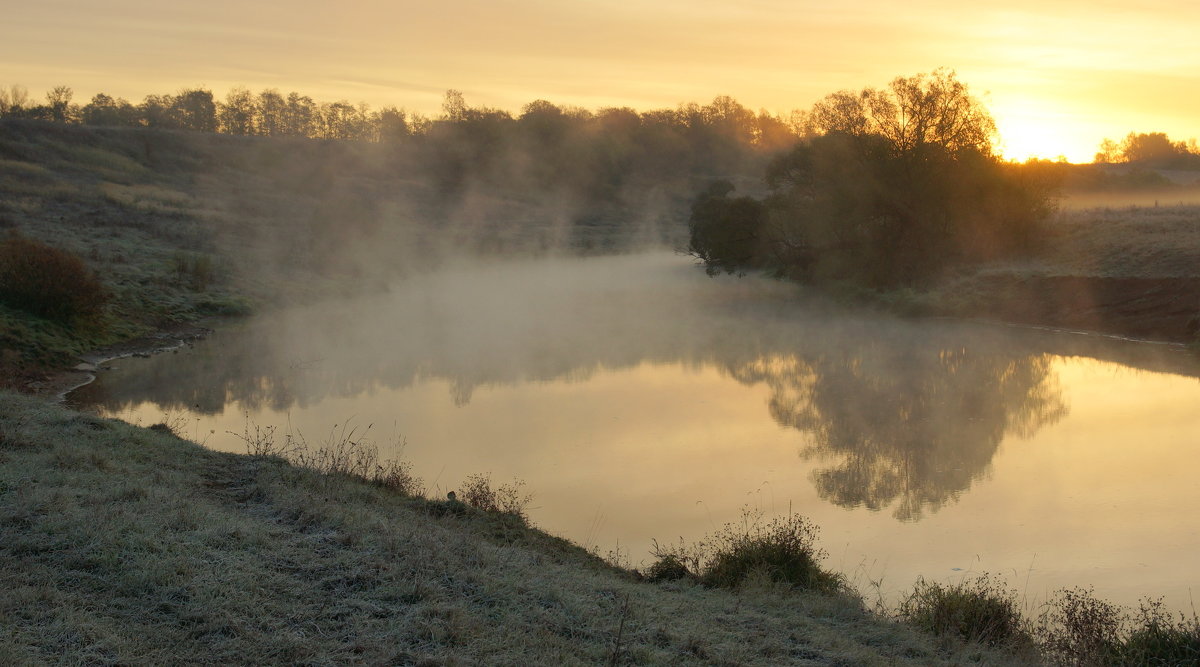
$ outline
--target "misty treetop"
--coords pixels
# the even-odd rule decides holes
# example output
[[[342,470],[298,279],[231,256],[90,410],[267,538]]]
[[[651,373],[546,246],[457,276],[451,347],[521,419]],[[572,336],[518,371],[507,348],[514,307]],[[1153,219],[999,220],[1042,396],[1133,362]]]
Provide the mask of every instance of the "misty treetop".
[[[1173,141],[1163,132],[1140,133],[1132,132],[1119,144],[1107,138],[1101,142],[1099,151],[1095,157],[1095,162],[1108,164],[1123,163],[1151,168],[1168,169],[1200,169],[1200,146],[1195,138],[1186,141]]]
[[[791,150],[773,159],[764,178],[770,193],[762,200],[729,197],[732,187],[719,184],[702,193],[692,208],[689,251],[705,262],[710,272],[763,268],[805,281],[847,281],[870,287],[910,285],[932,277],[957,262],[987,260],[1029,247],[1038,240],[1039,224],[1052,208],[1053,184],[1020,165],[1002,162],[991,150],[996,127],[989,113],[950,70],[894,79],[887,88],[836,92],[819,101],[806,116],[805,136]]]
[[[440,117],[431,118],[390,105],[374,111],[367,103],[320,102],[294,91],[285,95],[275,88],[255,93],[241,86],[229,90],[222,101],[205,88],[183,89],[176,94],[150,94],[137,104],[99,92],[84,106],[72,102],[73,89],[61,85],[46,93],[46,103],[36,103],[23,86],[0,87],[0,118],[20,118],[111,127],[145,127],[243,135],[296,137],[387,142],[425,135],[441,124],[474,124],[521,125],[551,141],[568,126],[589,125],[593,131],[610,131],[635,125],[643,127],[670,127],[679,131],[726,137],[740,143],[771,147],[785,146],[797,138],[797,123],[764,111],[753,112],[728,96],[719,96],[709,104],[685,103],[676,108],[638,112],[628,108],[608,108],[592,111],[574,107],[563,107],[541,99],[527,104],[517,116],[503,110],[468,106],[461,91],[447,90]]]

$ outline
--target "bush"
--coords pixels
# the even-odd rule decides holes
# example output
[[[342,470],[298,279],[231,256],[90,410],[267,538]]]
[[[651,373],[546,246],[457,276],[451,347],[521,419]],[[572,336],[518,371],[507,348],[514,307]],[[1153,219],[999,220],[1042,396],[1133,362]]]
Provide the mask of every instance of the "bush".
[[[1056,599],[1051,602],[1048,615],[1048,628],[1044,634],[1043,644],[1048,654],[1059,662],[1081,665],[1100,665],[1113,664],[1120,644],[1123,615],[1119,607],[1095,597],[1091,590],[1072,589],[1060,591]]]
[[[1157,665],[1200,665],[1200,621],[1195,616],[1189,621],[1180,616],[1177,622],[1163,610],[1161,600],[1142,600],[1138,621],[1140,625],[1135,627],[1124,641],[1119,652],[1121,660],[1126,664]]]
[[[736,588],[753,577],[764,577],[770,581],[825,593],[833,593],[845,588],[842,575],[826,571],[819,566],[827,554],[815,545],[818,528],[803,516],[792,514],[763,523],[761,514],[747,511],[741,524],[727,524],[721,531],[701,542],[696,551],[695,563],[701,562],[699,578],[703,584],[714,587]]]
[[[651,565],[643,574],[648,581],[656,583],[667,581],[674,581],[687,578],[694,578],[693,574],[677,555],[666,553],[658,556],[656,562]]]
[[[976,641],[993,646],[1027,644],[1030,638],[1017,603],[1015,594],[1002,588],[985,574],[973,581],[947,585],[918,580],[909,596],[900,603],[899,616],[924,632],[940,636],[954,636],[967,641]]]
[[[12,234],[0,243],[0,300],[14,307],[44,318],[70,325],[91,318],[98,314],[108,297],[100,281],[79,256],[35,240]]]
[[[760,202],[748,197],[728,198],[735,186],[725,181],[718,181],[709,185],[693,203],[689,223],[690,238],[688,252],[703,261],[709,274],[714,275],[723,271],[731,273],[762,264],[764,260],[762,232],[766,217],[766,209]]]
[[[467,477],[457,497],[461,502],[481,510],[513,515],[523,520],[526,519],[525,509],[532,499],[531,495],[522,491],[525,482],[518,480],[492,489],[490,474],[475,474]]]
[[[1194,617],[1189,621],[1181,615],[1176,621],[1163,610],[1162,600],[1142,600],[1138,615],[1131,622],[1125,610],[1095,597],[1091,590],[1073,589],[1061,591],[1050,606],[1043,643],[1048,656],[1060,663],[1085,666],[1116,665],[1200,665],[1200,620]]]

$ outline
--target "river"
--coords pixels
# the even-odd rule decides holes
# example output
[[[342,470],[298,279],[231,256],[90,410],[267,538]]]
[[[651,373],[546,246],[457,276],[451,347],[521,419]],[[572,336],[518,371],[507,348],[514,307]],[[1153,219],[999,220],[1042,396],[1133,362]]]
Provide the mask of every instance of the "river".
[[[708,277],[686,257],[659,251],[629,256],[469,263],[404,280],[384,294],[285,310],[226,325],[193,347],[144,359],[121,359],[70,397],[71,403],[145,425],[171,419],[191,438],[217,450],[246,451],[239,434],[250,424],[273,426],[317,442],[348,424],[392,456],[410,460],[432,496],[441,497],[473,473],[489,473],[497,484],[520,478],[534,495],[528,512],[535,525],[597,551],[618,552],[634,565],[649,563],[651,542],[694,541],[751,511],[766,515],[799,512],[818,524],[827,562],[869,595],[893,601],[919,577],[951,583],[984,571],[1003,576],[1032,609],[1058,588],[1083,586],[1114,602],[1133,605],[1140,596],[1163,597],[1170,608],[1189,611],[1200,580],[1195,564],[1200,548],[1200,360],[1180,347],[981,323],[905,319],[831,303],[792,285],[757,277]]]

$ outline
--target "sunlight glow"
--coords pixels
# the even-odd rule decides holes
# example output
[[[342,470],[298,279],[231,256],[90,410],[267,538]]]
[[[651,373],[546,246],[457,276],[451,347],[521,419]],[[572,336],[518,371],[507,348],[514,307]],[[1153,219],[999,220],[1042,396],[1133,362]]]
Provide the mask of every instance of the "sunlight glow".
[[[1053,101],[1020,100],[1014,103],[1003,102],[990,106],[998,128],[997,150],[1005,159],[1022,162],[1032,158],[1055,160],[1063,158],[1072,163],[1084,163],[1092,161],[1103,136],[1104,129],[1085,124],[1058,109]]]
[[[365,0],[306,0],[303,12],[280,0],[263,0],[252,13],[233,0],[152,3],[118,0],[100,5],[82,0],[10,4],[0,31],[0,85],[21,84],[38,101],[53,86],[70,85],[79,104],[100,92],[134,101],[196,85],[212,89],[220,99],[233,86],[295,90],[323,101],[349,100],[436,116],[445,89],[462,90],[469,104],[515,111],[536,98],[581,107],[625,106],[648,111],[729,95],[751,109],[786,115],[838,90],[883,86],[893,78],[949,67],[980,96],[999,122],[1003,156],[1020,161],[1032,156],[1090,162],[1103,138],[1119,139],[1131,132],[1164,132],[1181,141],[1197,135],[1195,110],[1200,107],[1200,50],[1195,49],[1194,29],[1200,22],[1200,3],[1169,0],[1139,5],[1052,0],[1014,0],[999,6],[965,6],[950,12],[941,0],[920,0],[900,6],[880,0],[863,0],[851,7],[812,2],[730,4],[671,0],[631,3],[513,1],[499,4],[477,1],[416,7]]]

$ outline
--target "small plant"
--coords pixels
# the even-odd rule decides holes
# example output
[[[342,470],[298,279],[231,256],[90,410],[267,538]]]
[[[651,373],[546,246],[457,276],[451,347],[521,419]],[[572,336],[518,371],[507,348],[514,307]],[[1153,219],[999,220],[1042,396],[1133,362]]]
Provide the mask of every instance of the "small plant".
[[[285,433],[282,443],[277,442],[275,426],[263,427],[253,423],[247,415],[242,433],[227,432],[245,442],[248,455],[259,457],[283,457],[292,464],[326,474],[341,475],[361,479],[406,496],[420,496],[424,494],[423,480],[413,474],[411,462],[394,459],[381,459],[376,445],[367,438],[372,425],[362,430],[347,423],[334,426],[324,443],[314,448],[307,441],[301,433]],[[397,450],[405,445],[403,438],[394,443]]]
[[[656,561],[642,573],[645,578],[652,582],[672,581],[686,578],[694,580],[698,580],[706,559],[706,553],[702,544],[688,546],[681,538],[678,544],[673,546],[661,545],[656,539],[652,543],[651,553]]]
[[[490,473],[469,475],[463,483],[458,496],[459,500],[480,510],[515,515],[523,520],[527,519],[525,511],[528,504],[532,499],[532,495],[521,491],[526,482],[519,480],[492,489]]]
[[[186,413],[169,411],[163,414],[161,421],[150,426],[149,429],[155,431],[170,434],[179,439],[183,439],[189,419]]]
[[[702,543],[704,551],[712,554],[705,564],[700,577],[702,582],[713,587],[735,588],[753,576],[764,576],[771,581],[805,589],[828,593],[833,593],[845,588],[843,576],[822,569],[820,563],[827,553],[815,546],[819,528],[801,515],[791,514],[763,523],[761,513],[746,511],[741,525],[728,524],[720,531]]]
[[[252,423],[247,413],[245,420],[244,428],[242,433],[228,431],[226,432],[241,440],[245,443],[248,455],[256,457],[286,456],[292,451],[290,434],[283,445],[276,444],[276,426],[262,426]]]
[[[1162,599],[1141,601],[1136,625],[1121,646],[1120,657],[1127,664],[1166,665],[1200,665],[1200,620],[1194,615],[1189,621],[1181,613],[1177,622],[1164,610]]]
[[[14,307],[44,318],[67,324],[75,324],[89,319],[97,315],[107,299],[107,294],[100,281],[78,255],[13,233],[0,242],[0,300]]]
[[[202,291],[206,289],[215,281],[216,271],[212,256],[204,253],[194,253],[179,251],[172,257],[172,266],[178,283],[195,291]]]
[[[922,631],[939,636],[950,635],[969,641],[975,641],[994,646],[1028,644],[1030,637],[1017,602],[1016,594],[1003,588],[985,573],[974,580],[951,585],[918,580],[912,592],[900,603],[899,616]]]
[[[1090,589],[1062,590],[1050,605],[1042,646],[1050,658],[1061,663],[1085,666],[1118,665],[1200,665],[1200,618],[1187,619],[1181,614],[1176,621],[1165,611],[1161,600],[1141,600],[1137,617],[1131,617],[1125,609],[1096,598]]]
[[[424,495],[425,490],[422,480],[413,474],[411,462],[388,459],[378,462],[370,478],[372,482],[402,495],[415,497]]]
[[[750,580],[764,577],[769,581],[824,593],[833,593],[847,589],[842,575],[824,570],[820,564],[827,554],[816,546],[818,528],[805,517],[793,513],[764,522],[762,512],[746,509],[741,524],[728,524],[720,531],[690,547],[681,541],[677,547],[663,547],[655,542],[652,554],[658,559],[644,574],[651,582],[691,577],[710,587],[735,588]]]
[[[674,554],[656,554],[657,559],[643,574],[648,581],[656,583],[667,581],[673,581],[695,577],[688,567]]]
[[[1081,665],[1103,665],[1113,663],[1121,640],[1121,630],[1124,620],[1124,615],[1119,607],[1097,598],[1090,589],[1071,589],[1060,591],[1050,605],[1043,638],[1043,645],[1049,655],[1060,662]]]

